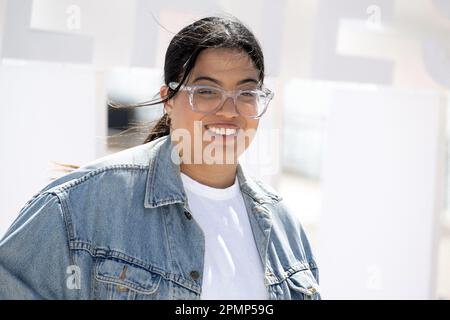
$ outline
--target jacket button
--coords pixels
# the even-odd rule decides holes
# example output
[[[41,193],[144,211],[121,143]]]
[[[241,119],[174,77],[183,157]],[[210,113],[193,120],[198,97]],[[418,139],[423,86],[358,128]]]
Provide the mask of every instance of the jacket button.
[[[193,280],[197,280],[199,277],[200,276],[198,271],[194,270],[195,271],[191,271],[190,274],[190,275]]]
[[[188,220],[191,220],[192,218],[192,217],[191,213],[185,210],[184,213]]]

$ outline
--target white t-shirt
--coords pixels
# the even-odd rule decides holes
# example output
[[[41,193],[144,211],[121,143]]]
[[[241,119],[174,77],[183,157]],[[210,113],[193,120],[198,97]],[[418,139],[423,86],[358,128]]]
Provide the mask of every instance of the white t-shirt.
[[[214,188],[204,185],[181,172],[181,176],[188,199],[188,204],[194,219],[200,226],[205,236],[205,251],[202,290],[201,299],[208,300],[216,299],[257,300],[268,299],[268,293],[264,283],[263,265],[259,256],[245,206],[239,186],[237,176],[232,186],[222,189]]]

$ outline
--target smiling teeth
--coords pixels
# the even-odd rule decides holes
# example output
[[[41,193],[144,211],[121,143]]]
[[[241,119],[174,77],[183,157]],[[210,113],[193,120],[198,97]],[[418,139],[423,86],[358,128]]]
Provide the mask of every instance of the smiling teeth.
[[[232,128],[224,128],[208,127],[209,130],[216,134],[221,135],[231,135],[235,134],[237,130]]]

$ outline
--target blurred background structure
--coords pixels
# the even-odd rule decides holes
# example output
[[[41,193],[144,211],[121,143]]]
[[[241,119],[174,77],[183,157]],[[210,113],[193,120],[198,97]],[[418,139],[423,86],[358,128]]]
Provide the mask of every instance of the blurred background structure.
[[[107,109],[107,99],[129,103],[150,100],[163,82],[162,73],[165,51],[173,35],[186,25],[203,16],[233,14],[248,25],[260,41],[265,54],[267,73],[266,85],[275,92],[275,97],[261,124],[257,139],[242,160],[248,169],[280,191],[287,205],[303,224],[312,242],[321,272],[321,290],[324,298],[349,299],[450,299],[450,281],[449,141],[450,37],[450,0],[189,0],[156,1],[144,0],[0,0],[0,235],[4,234],[27,200],[59,174],[52,170],[51,161],[78,164],[142,143],[153,121],[163,114],[160,106],[128,110]],[[138,123],[139,129],[129,129]]]

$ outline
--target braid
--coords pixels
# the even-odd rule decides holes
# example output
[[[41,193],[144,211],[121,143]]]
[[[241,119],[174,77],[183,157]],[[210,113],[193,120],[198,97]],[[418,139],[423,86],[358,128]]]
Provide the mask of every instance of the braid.
[[[144,144],[152,141],[163,136],[169,135],[170,133],[170,118],[166,112],[151,130],[144,142]]]

